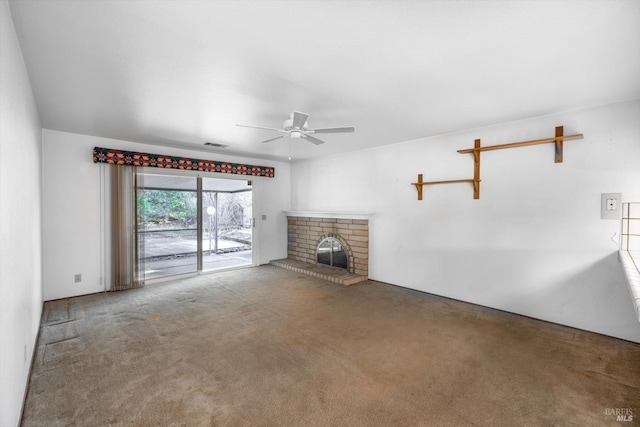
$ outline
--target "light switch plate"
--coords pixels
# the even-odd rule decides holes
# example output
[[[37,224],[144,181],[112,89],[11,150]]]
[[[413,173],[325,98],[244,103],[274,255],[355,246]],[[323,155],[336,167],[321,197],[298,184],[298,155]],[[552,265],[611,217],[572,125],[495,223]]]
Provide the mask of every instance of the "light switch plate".
[[[622,211],[622,193],[601,193],[601,219],[605,219],[620,220]]]

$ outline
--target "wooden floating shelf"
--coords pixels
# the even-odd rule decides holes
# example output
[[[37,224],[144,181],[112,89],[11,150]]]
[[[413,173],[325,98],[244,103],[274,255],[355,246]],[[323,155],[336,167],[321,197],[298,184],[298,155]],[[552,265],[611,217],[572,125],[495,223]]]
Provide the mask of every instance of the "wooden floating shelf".
[[[563,142],[569,140],[582,139],[584,134],[577,134],[565,136],[563,134],[563,126],[559,126],[555,128],[555,137],[544,138],[540,139],[518,142],[482,147],[477,146],[473,148],[458,150],[458,153],[464,154],[469,153],[475,153],[479,152],[513,148],[551,143],[556,143],[555,162],[558,163],[562,163],[563,159]]]
[[[524,146],[537,145],[547,143],[554,142],[559,138],[552,137],[536,140],[526,141],[520,142],[510,143],[499,145],[481,147],[478,149],[475,148],[458,150],[458,153],[471,153],[477,150],[480,151],[488,151],[511,148]],[[562,140],[567,140],[582,139],[584,134],[575,134],[575,135],[562,136]]]
[[[414,185],[425,185],[444,184],[451,183],[470,182],[474,182],[474,179],[460,179],[456,180],[452,180],[436,181],[422,182],[414,183]],[[421,174],[420,176],[419,174],[419,180],[420,178]]]
[[[423,181],[423,174],[418,174],[418,182],[412,183],[416,188],[418,192],[418,200],[422,200],[423,186],[426,185],[451,184],[452,183],[461,183],[465,182],[474,184],[474,198],[479,198],[476,195],[478,185],[480,180],[472,179],[443,180],[441,181]]]

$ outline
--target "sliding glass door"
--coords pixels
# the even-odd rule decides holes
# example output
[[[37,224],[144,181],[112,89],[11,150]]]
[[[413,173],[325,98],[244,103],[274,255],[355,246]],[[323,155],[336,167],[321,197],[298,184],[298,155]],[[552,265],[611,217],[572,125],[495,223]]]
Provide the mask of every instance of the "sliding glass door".
[[[143,173],[137,175],[136,193],[137,205],[137,244],[136,257],[139,277],[144,280],[252,264],[252,195],[250,181],[241,180]]]

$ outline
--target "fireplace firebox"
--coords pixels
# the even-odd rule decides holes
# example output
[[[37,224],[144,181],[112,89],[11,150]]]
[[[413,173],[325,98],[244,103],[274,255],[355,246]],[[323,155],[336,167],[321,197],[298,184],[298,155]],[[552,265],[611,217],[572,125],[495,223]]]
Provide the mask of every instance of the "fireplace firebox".
[[[342,244],[335,237],[326,237],[320,244],[317,249],[317,263],[339,268],[348,269],[348,256]]]

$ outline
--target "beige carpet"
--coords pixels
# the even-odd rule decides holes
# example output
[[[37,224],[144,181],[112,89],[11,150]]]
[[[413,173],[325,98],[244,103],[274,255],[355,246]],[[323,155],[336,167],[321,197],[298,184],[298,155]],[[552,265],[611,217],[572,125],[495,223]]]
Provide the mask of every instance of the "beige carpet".
[[[254,426],[459,426],[634,425],[640,418],[640,345],[567,328],[375,282],[346,287],[269,265],[148,286],[137,290],[80,297],[46,303],[23,420],[23,426],[195,426],[223,425]],[[619,423],[611,414],[611,408],[634,409],[633,422]]]

